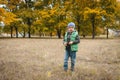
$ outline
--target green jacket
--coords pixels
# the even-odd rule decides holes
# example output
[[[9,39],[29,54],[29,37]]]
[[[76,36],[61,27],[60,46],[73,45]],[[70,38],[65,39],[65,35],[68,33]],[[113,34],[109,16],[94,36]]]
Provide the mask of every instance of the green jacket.
[[[78,44],[80,41],[80,39],[77,31],[73,31],[70,37],[70,41],[73,41],[73,44],[70,45],[71,49],[71,51],[78,51]],[[67,31],[64,38],[64,42],[65,42],[69,41],[67,39],[68,33]]]

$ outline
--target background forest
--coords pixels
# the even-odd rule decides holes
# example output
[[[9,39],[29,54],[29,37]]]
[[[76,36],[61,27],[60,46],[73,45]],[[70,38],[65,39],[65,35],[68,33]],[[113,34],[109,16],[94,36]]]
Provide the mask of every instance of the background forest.
[[[52,38],[53,36],[57,36],[58,38],[62,38],[62,37],[65,33],[67,24],[70,22],[75,22],[76,26],[76,28],[81,36],[85,35],[86,36],[91,36],[94,40],[95,36],[106,34],[108,39],[108,30],[109,28],[117,30],[120,30],[120,2],[117,0],[0,0],[1,7],[0,8],[0,21],[2,25],[3,21],[5,25],[4,27],[0,27],[0,35],[1,33],[5,33],[12,34],[9,36],[13,37],[14,35],[18,38],[20,33],[24,39],[24,37],[28,37],[30,38],[33,36],[38,36],[43,37],[48,36]]]

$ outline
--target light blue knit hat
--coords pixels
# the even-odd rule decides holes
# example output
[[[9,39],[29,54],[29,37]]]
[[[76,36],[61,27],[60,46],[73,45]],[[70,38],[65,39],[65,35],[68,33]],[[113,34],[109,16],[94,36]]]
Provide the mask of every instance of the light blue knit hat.
[[[71,27],[71,25],[74,29],[75,27],[75,23],[71,22],[67,24],[69,25],[66,27]]]

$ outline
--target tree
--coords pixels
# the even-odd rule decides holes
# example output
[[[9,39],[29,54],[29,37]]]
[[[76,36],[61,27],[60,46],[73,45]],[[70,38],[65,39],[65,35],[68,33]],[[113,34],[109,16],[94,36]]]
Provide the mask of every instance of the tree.
[[[1,21],[4,22],[5,25],[11,25],[12,22],[19,20],[15,17],[17,16],[11,12],[9,12],[2,8],[0,8],[0,14],[1,12],[0,17],[0,23]],[[12,26],[10,27],[11,29],[11,36],[12,38],[12,34],[13,28],[12,30],[13,27]]]
[[[28,32],[28,36],[30,39],[31,35],[31,28],[33,27],[31,27],[35,19],[35,15],[36,16],[34,12],[34,4],[35,2],[31,0],[26,0],[24,1],[26,2],[22,1],[21,2],[19,5],[19,10],[15,12],[17,13],[15,14],[19,15],[17,16],[22,19],[22,23],[29,25],[28,26],[28,30],[27,28]]]
[[[100,0],[100,2],[102,10],[105,10],[107,15],[103,16],[106,27],[107,31],[107,39],[108,37],[108,28],[110,28],[115,22],[115,16],[116,4],[116,0]]]
[[[57,3],[56,4],[54,8],[55,10],[56,8],[55,22],[56,20],[56,27],[55,28],[57,32],[58,38],[61,38],[62,32],[62,30],[66,29],[63,27],[66,27],[66,20],[65,22],[66,18],[66,14],[67,12],[65,8],[64,9],[64,5],[61,5],[63,4],[59,2]]]
[[[4,21],[4,22],[7,26],[8,24],[10,28],[7,28],[6,26],[6,30],[10,29],[11,31],[11,37],[14,30],[16,33],[16,37],[19,37],[17,36],[18,30],[20,33],[24,33],[24,38],[27,32],[28,34],[29,39],[31,36],[31,34],[39,34],[40,36],[45,32],[49,34],[51,38],[54,33],[59,37],[57,38],[61,38],[61,35],[65,33],[65,31],[67,23],[71,22],[75,22],[76,26],[77,29],[80,35],[92,35],[93,40],[97,34],[101,31],[101,28],[107,27],[107,29],[111,27],[116,26],[117,29],[118,27],[118,25],[116,25],[116,21],[119,21],[120,16],[119,13],[120,13],[119,8],[119,3],[116,3],[116,0],[3,0],[5,1],[1,0],[0,1],[1,4],[6,4],[7,7],[5,8],[0,8],[0,21]]]
[[[71,6],[71,10],[73,14],[73,19],[76,23],[76,24],[78,31],[78,32],[82,32],[81,29],[83,27],[81,27],[83,24],[84,19],[82,18],[84,18],[83,13],[83,12],[85,8],[88,3],[88,1],[84,0],[75,0],[70,2],[72,3],[70,4],[74,4]]]
[[[94,40],[95,36],[96,33],[95,32],[96,27],[95,26],[96,22],[102,20],[102,16],[106,15],[106,12],[105,11],[100,9],[101,8],[89,9],[91,8],[86,8],[84,12],[84,16],[85,20],[89,20],[91,22],[92,26],[92,37]]]
[[[16,5],[21,1],[19,0],[9,0],[11,1],[7,0],[2,1],[2,4],[5,4],[7,6],[3,8],[5,9],[1,8],[0,11],[2,11],[1,14],[2,18],[1,16],[1,22],[2,20],[5,24],[6,25],[11,25],[11,23],[19,20],[15,14],[13,13],[16,9]],[[13,30],[12,28],[15,28],[13,26],[9,27],[11,28],[11,34]],[[11,36],[12,38],[12,33]],[[1,2],[1,1],[0,0],[0,2]]]
[[[115,14],[115,19],[116,23],[115,21],[115,27],[113,28],[118,29],[120,29],[120,2],[118,2],[116,3]]]

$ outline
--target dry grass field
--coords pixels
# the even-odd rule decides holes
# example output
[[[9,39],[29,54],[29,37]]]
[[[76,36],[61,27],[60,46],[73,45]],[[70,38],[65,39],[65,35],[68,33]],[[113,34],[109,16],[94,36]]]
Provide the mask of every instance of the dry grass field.
[[[0,80],[120,80],[120,39],[108,39],[110,40],[104,39],[98,39],[94,40],[90,39],[89,40],[85,39],[82,39],[80,44],[79,45],[79,50],[77,53],[77,58],[75,68],[75,72],[72,73],[70,70],[67,73],[63,71],[64,48],[64,47],[62,43],[62,39],[0,39]],[[69,60],[69,64],[70,66],[70,62]]]

